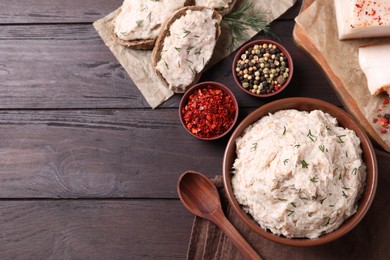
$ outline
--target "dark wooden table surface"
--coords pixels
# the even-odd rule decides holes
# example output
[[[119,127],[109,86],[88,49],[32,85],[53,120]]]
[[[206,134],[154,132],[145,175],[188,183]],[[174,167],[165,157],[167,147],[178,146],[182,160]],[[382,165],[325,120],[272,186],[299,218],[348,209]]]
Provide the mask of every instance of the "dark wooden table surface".
[[[200,171],[211,177],[221,173],[223,152],[228,139],[211,142],[200,141],[187,134],[182,127],[178,118],[179,95],[173,97],[156,110],[150,109],[144,98],[93,28],[92,23],[119,7],[122,0],[55,0],[9,1],[1,0],[0,5],[0,249],[0,259],[146,259],[150,258],[173,259],[185,258],[193,217],[181,204],[176,193],[176,181],[182,172],[189,169]],[[243,93],[234,84],[230,69],[234,53],[204,74],[201,80],[212,80],[224,83],[234,92],[241,107],[240,119],[256,108],[275,99],[297,96],[318,98],[342,106],[322,72],[305,52],[295,46],[292,37],[294,18],[299,12],[299,2],[272,25],[272,30],[291,53],[295,63],[295,74],[289,88],[276,98],[257,99]]]

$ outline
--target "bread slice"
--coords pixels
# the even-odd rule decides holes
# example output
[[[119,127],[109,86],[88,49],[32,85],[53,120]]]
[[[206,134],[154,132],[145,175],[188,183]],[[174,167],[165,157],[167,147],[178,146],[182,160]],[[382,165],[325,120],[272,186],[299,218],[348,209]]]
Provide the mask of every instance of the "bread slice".
[[[152,49],[155,43],[159,31],[164,21],[165,23],[164,17],[167,19],[177,10],[185,6],[192,5],[194,4],[194,0],[162,0],[158,1],[144,0],[125,0],[120,8],[118,8],[115,14],[113,21],[110,26],[110,33],[115,42],[121,45],[134,49]],[[153,24],[153,27],[142,28],[142,32],[133,31],[126,35],[129,39],[123,39],[127,37],[121,37],[116,31],[116,27],[118,24],[118,19],[122,18],[121,14],[126,10],[130,7],[137,7],[143,6],[142,9],[138,10],[140,16],[145,18],[134,21],[130,24],[134,25],[139,23],[142,27],[142,21],[147,19],[151,19],[153,10],[148,9],[147,5],[148,1],[150,6],[152,4],[157,5],[155,4],[167,5],[166,8],[161,8],[166,12],[160,13],[162,12],[157,13],[157,16],[162,19],[161,23]],[[150,31],[150,36],[145,37],[145,35],[139,38],[140,34]],[[135,15],[133,14],[129,13],[129,18]],[[167,8],[169,4],[171,7]]]
[[[216,43],[221,33],[220,23],[223,17],[217,11],[203,6],[188,6],[177,11],[164,25],[158,37],[151,56],[151,63],[157,75],[161,80],[165,86],[177,93],[183,93],[191,86],[198,82],[207,64],[211,58]]]
[[[198,6],[204,6],[215,9],[217,11],[222,15],[225,15],[231,12],[237,1],[238,0],[232,0],[229,2],[227,7],[218,7],[226,1],[222,0],[215,0],[211,1],[203,0],[195,0],[195,5]]]

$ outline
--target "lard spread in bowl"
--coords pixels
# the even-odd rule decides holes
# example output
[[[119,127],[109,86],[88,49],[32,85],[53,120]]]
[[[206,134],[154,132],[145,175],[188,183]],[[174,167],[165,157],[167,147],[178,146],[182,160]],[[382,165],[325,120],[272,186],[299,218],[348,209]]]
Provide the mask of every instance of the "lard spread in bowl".
[[[348,232],[361,220],[371,203],[375,192],[377,179],[377,168],[373,148],[368,138],[350,116],[340,109],[328,103],[319,100],[303,98],[290,98],[269,103],[253,112],[239,125],[229,141],[225,154],[223,167],[225,185],[232,207],[243,221],[258,233],[274,241],[291,245],[315,245],[329,242]]]

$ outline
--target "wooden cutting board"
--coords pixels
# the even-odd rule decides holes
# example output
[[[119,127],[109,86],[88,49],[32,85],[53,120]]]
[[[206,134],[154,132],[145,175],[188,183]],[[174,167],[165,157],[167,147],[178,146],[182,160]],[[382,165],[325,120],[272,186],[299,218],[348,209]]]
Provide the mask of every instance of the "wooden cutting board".
[[[334,90],[346,109],[360,124],[366,131],[371,138],[375,142],[388,152],[390,152],[390,144],[386,143],[379,135],[378,131],[374,129],[370,123],[367,119],[363,114],[362,110],[363,108],[356,102],[342,82],[334,72],[327,62],[323,55],[316,47],[310,39],[310,38],[303,27],[296,23],[293,33],[293,37],[297,46],[298,46],[307,52],[319,65],[322,69],[326,75]],[[302,12],[308,8],[316,0],[303,0],[302,5],[300,12]]]

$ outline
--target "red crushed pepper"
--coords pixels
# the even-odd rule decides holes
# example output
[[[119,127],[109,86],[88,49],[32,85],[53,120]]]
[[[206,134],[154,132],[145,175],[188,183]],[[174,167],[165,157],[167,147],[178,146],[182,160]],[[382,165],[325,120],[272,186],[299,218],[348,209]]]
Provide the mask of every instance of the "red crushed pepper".
[[[182,109],[181,113],[188,130],[194,134],[202,138],[210,138],[218,136],[226,132],[233,123],[235,115],[236,108],[234,103],[232,97],[220,89],[209,85],[209,86],[197,90],[189,96],[187,104]]]

